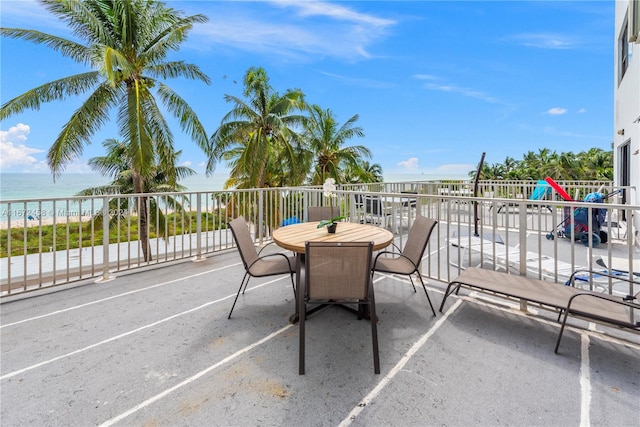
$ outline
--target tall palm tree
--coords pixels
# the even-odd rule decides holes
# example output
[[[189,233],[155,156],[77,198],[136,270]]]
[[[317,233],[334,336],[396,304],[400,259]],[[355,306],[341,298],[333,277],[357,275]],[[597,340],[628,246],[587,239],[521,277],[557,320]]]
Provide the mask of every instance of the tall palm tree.
[[[209,160],[208,169],[212,170],[219,161],[226,160],[231,167],[230,179],[225,183],[225,187],[234,186],[238,188],[262,188],[268,185],[267,179],[270,174],[269,167],[277,164],[274,155],[278,157],[278,165],[285,168],[290,174],[287,185],[296,185],[301,183],[300,167],[302,147],[300,137],[294,130],[304,122],[305,116],[296,113],[302,110],[304,103],[304,94],[299,90],[288,90],[281,96],[271,86],[265,69],[252,67],[245,73],[243,99],[230,95],[225,95],[225,100],[233,105],[232,110],[223,117],[220,127],[211,135],[210,144],[213,148],[213,153]]]
[[[339,183],[344,181],[344,172],[348,167],[355,168],[359,167],[358,161],[371,157],[371,152],[367,147],[359,145],[344,147],[345,142],[354,137],[364,137],[364,130],[355,124],[359,117],[357,113],[340,126],[330,108],[325,110],[317,105],[311,105],[309,109],[309,118],[305,126],[305,138],[314,157],[315,168],[311,180],[312,184],[321,184],[328,178],[333,178]]]
[[[180,77],[197,80],[209,84],[210,80],[197,66],[180,61],[167,61],[166,57],[183,43],[194,24],[206,22],[207,18],[202,15],[186,16],[156,0],[39,0],[51,13],[66,23],[82,43],[34,30],[0,28],[2,36],[43,44],[80,63],[92,67],[90,71],[66,77],[37,87],[5,103],[0,110],[0,121],[28,109],[39,109],[43,103],[88,93],[88,97],[64,126],[48,152],[48,162],[54,178],[58,177],[69,162],[82,154],[84,147],[99,128],[110,119],[110,112],[116,109],[119,132],[126,138],[128,157],[131,161],[132,180],[135,193],[144,193],[145,180],[149,180],[156,158],[164,159],[174,155],[173,136],[157,101],[179,121],[181,127],[205,152],[209,152],[207,135],[198,117],[185,100],[164,83],[165,79]],[[144,197],[140,197],[138,211],[141,221],[141,241],[146,241],[147,215]]]
[[[93,170],[112,179],[111,183],[102,186],[87,188],[78,193],[77,196],[111,195],[135,194],[133,182],[133,172],[131,166],[131,161],[128,157],[128,148],[126,142],[111,138],[104,141],[103,145],[106,149],[106,155],[92,158],[88,163]],[[194,170],[188,167],[175,165],[182,151],[178,151],[162,164],[156,163],[150,168],[149,179],[145,180],[143,192],[148,193],[180,192],[187,189],[177,181],[196,174]],[[161,208],[163,204],[177,212],[183,209],[182,203],[174,197],[168,195],[160,200],[152,195],[148,197],[150,213],[149,219],[150,224],[155,227],[157,234],[161,236],[165,235],[166,218]],[[129,212],[129,199],[119,197],[110,200],[109,210],[116,213],[112,219],[116,221],[119,212]],[[143,247],[148,246],[148,242],[143,242]],[[135,202],[132,207],[136,209]],[[147,260],[151,260],[151,254]]]

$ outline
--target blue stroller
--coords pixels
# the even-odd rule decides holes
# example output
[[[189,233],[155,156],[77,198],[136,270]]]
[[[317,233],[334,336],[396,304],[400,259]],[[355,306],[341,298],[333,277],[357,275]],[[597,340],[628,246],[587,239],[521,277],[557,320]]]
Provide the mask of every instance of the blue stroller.
[[[558,226],[555,232],[558,236],[570,239],[573,241],[579,241],[588,247],[590,239],[593,247],[597,247],[601,243],[606,243],[608,239],[608,233],[601,228],[605,221],[607,210],[600,208],[594,208],[578,207],[580,208],[564,207],[564,219]],[[600,193],[589,193],[583,200],[583,202],[598,203],[603,203],[606,197]],[[550,232],[546,236],[547,239],[554,240],[554,232]],[[608,197],[616,193],[611,193]],[[589,217],[591,214],[591,222]]]

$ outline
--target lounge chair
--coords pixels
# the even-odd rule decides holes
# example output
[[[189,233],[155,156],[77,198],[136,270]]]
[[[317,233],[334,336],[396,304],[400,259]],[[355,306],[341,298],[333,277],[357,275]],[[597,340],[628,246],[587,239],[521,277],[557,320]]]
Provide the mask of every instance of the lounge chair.
[[[640,323],[637,319],[640,315],[639,292],[634,295],[620,296],[615,296],[578,289],[572,286],[568,286],[487,269],[475,268],[468,268],[450,283],[447,288],[439,310],[442,312],[448,297],[454,293],[458,293],[461,287],[488,293],[496,296],[519,301],[521,306],[526,309],[527,303],[532,303],[544,308],[554,311],[559,314],[558,320],[564,314],[555,349],[556,354],[569,316],[586,319],[586,320],[636,331],[640,331]],[[630,287],[640,284],[630,279],[622,279],[631,283]]]
[[[381,196],[364,196],[363,203],[364,201],[364,222],[379,225],[383,227],[387,227],[389,218],[391,215],[391,211],[385,204]]]
[[[464,269],[466,264],[471,267],[472,254],[481,255],[483,263],[491,264],[493,269],[517,273],[521,271],[521,265],[524,260],[525,270],[533,277],[566,284],[571,280],[576,280],[579,286],[597,287],[603,290],[608,290],[610,286],[626,274],[605,269],[591,272],[588,266],[577,266],[554,258],[550,256],[533,252],[526,252],[522,254],[519,248],[505,245],[500,236],[496,234],[494,239],[483,237],[466,235],[456,239],[454,235],[450,241],[450,245],[461,248],[462,256],[460,261],[457,265],[454,260],[450,261],[453,266]],[[483,265],[475,265],[480,268]]]

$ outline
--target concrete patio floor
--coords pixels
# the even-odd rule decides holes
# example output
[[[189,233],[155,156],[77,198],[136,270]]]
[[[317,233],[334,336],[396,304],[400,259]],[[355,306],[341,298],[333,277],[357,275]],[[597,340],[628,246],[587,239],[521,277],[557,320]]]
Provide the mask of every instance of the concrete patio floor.
[[[527,314],[505,301],[463,292],[448,299],[444,312],[433,317],[422,289],[415,293],[407,280],[377,275],[375,281],[382,374],[374,375],[369,322],[333,306],[319,311],[307,320],[306,376],[298,376],[298,326],[287,323],[295,307],[289,277],[251,279],[249,291],[240,297],[231,319],[226,319],[244,272],[235,249],[199,262],[181,262],[121,275],[106,283],[88,282],[4,301],[1,307],[0,425],[5,426],[78,426],[101,425],[138,426],[285,426],[370,425],[526,426],[591,425],[640,426],[640,337],[634,333],[595,327],[576,320],[565,334],[558,356],[553,351],[559,327],[553,314],[534,310]],[[445,283],[429,281],[428,286],[436,311],[442,299]]]

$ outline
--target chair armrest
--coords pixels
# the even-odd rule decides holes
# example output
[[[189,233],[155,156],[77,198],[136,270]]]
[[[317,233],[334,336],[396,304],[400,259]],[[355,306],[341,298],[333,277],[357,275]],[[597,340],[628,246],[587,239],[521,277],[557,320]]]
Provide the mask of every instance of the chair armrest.
[[[276,256],[280,256],[284,257],[287,262],[290,271],[294,272],[294,270],[291,265],[290,259],[285,254],[279,253],[275,253],[273,254],[269,254],[261,256],[248,266],[248,270],[249,269],[256,263],[267,258]]]
[[[402,250],[401,249],[395,242],[392,242],[391,244],[394,248],[398,250],[398,252],[386,251],[378,252],[381,253],[383,252],[387,253],[391,253],[400,254]]]
[[[258,251],[258,256],[260,257],[263,250],[269,246],[269,245],[276,244],[274,243],[276,242],[272,241],[267,243]]]
[[[404,258],[408,260],[414,267],[416,270],[418,267],[410,258],[405,255],[404,254],[390,251],[380,251],[376,256],[371,270],[375,270],[375,267],[377,263],[377,261],[380,256],[380,255],[387,254],[391,254],[399,258]]]

